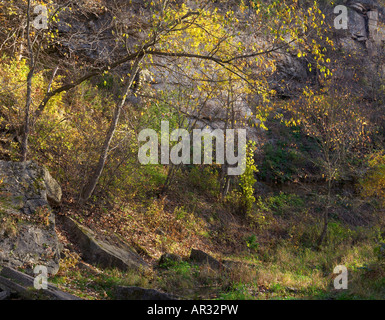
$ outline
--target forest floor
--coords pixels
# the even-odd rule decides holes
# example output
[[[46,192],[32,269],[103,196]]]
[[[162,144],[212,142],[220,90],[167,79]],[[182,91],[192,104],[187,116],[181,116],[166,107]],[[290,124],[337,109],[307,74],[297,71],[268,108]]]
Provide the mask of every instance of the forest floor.
[[[138,286],[158,289],[187,299],[385,299],[385,271],[382,256],[382,241],[383,211],[374,203],[369,203],[353,196],[341,196],[341,190],[336,190],[331,211],[326,242],[319,249],[314,246],[322,228],[322,214],[325,204],[322,187],[315,185],[288,184],[275,187],[271,186],[265,196],[257,198],[257,206],[264,219],[256,223],[242,216],[234,214],[228,205],[215,198],[206,190],[197,190],[197,185],[179,183],[177,188],[169,191],[170,196],[150,199],[146,202],[133,202],[113,208],[89,207],[80,211],[68,204],[61,209],[84,224],[113,241],[122,237],[153,266],[152,272],[142,273],[99,269],[83,262],[75,248],[68,240],[62,230],[57,229],[66,248],[59,273],[50,280],[64,290],[87,299],[113,299],[113,290],[117,285]],[[191,248],[203,250],[219,260],[229,260],[241,262],[236,268],[229,270],[214,270],[209,267],[191,263],[188,258]],[[337,265],[344,265],[348,271],[348,290],[334,290],[333,280],[337,275],[332,272]],[[159,266],[159,257],[166,252],[181,255],[182,261]]]

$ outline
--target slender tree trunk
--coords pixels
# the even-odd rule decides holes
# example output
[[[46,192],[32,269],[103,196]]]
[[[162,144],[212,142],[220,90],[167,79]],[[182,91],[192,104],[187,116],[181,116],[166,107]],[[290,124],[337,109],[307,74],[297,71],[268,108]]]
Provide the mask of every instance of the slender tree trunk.
[[[127,96],[128,96],[136,74],[138,72],[140,63],[142,57],[138,57],[135,61],[133,68],[127,83],[124,89],[123,99],[117,104],[114,113],[112,121],[108,130],[106,136],[101,152],[98,162],[90,178],[85,185],[80,195],[79,203],[84,203],[88,201],[94,191],[95,188],[103,171],[108,155],[109,150],[111,142],[114,136],[115,131],[118,124],[121,112],[126,100]]]
[[[171,184],[173,180],[175,172],[178,168],[176,165],[172,164],[170,164],[169,169],[168,171],[166,180],[160,192],[159,191],[159,196],[163,195],[164,194],[168,191],[169,187]]]
[[[227,195],[229,191],[231,178],[228,174],[227,176],[228,165],[225,159],[225,164],[222,165],[220,177],[220,187],[221,199],[223,200]]]
[[[228,164],[226,158],[224,162],[224,163],[221,167],[220,183],[220,187],[221,199],[224,200],[228,193],[230,188],[230,182],[231,178],[230,177],[227,173],[229,165]],[[234,128],[234,106],[232,102],[231,103],[231,99],[230,95],[233,93],[229,90],[227,93],[227,99],[226,104],[227,108],[231,108],[231,110],[227,109],[227,110],[224,129],[226,133],[226,131],[229,127],[229,121],[230,123],[230,129]]]
[[[324,218],[323,216],[324,222],[323,229],[317,242],[317,247],[319,248],[323,243],[326,239],[327,229],[328,225],[329,209],[328,207],[327,207],[324,213]]]
[[[330,178],[328,182],[328,186],[327,205],[324,214],[323,229],[317,242],[317,246],[318,248],[323,244],[326,239],[327,233],[328,224],[329,220],[329,212],[331,201],[331,192],[332,182]]]
[[[26,101],[25,110],[24,127],[22,140],[21,147],[21,161],[26,161],[28,154],[28,141],[30,129],[30,109],[32,102],[32,80],[34,73],[34,58],[32,45],[30,35],[30,17],[31,1],[29,0],[27,10],[27,39],[29,55],[29,64],[30,70],[27,77],[27,84]]]
[[[22,33],[21,40],[22,38],[19,51],[18,61],[22,61],[21,60],[23,56],[24,46],[23,40],[25,35],[25,31],[23,27],[22,29]]]
[[[21,161],[24,162],[27,160],[28,150],[28,141],[30,130],[30,108],[32,100],[31,97],[31,92],[32,80],[34,72],[33,68],[29,72],[27,79],[27,93],[26,98],[25,113],[24,124],[23,135],[21,145]]]
[[[222,191],[222,199],[224,199],[227,195],[229,191],[230,187],[231,177],[227,175],[226,174],[225,180]]]
[[[174,177],[176,172],[181,168],[182,164],[175,165],[172,163],[169,164],[167,176],[164,184],[162,188],[158,194],[159,197],[163,195],[168,191],[170,186],[173,182]],[[184,120],[179,118],[179,120],[178,124],[180,128],[182,127],[183,123]],[[193,127],[189,127],[188,130],[190,133],[190,137],[192,140],[192,133]],[[167,3],[167,0],[164,2]]]

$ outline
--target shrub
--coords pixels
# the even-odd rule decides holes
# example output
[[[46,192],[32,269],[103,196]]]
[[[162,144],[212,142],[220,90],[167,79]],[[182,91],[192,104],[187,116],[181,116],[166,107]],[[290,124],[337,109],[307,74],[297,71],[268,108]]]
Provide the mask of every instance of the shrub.
[[[254,156],[255,142],[249,142],[247,147],[246,160],[246,168],[244,173],[240,177],[240,182],[239,184],[241,188],[242,194],[243,209],[247,215],[250,213],[253,207],[255,201],[254,192],[254,186],[256,182],[255,173],[258,171],[254,161]]]
[[[370,197],[375,196],[381,201],[382,205],[385,205],[385,155],[383,151],[381,151],[368,156],[368,166],[369,168],[362,180],[361,178],[360,184],[362,188],[362,195],[366,197]]]

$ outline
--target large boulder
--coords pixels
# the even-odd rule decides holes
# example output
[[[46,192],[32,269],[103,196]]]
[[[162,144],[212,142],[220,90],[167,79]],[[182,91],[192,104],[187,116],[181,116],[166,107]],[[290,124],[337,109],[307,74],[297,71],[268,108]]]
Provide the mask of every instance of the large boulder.
[[[51,284],[47,284],[47,288],[38,290],[34,286],[34,277],[28,275],[19,271],[15,270],[11,268],[6,267],[1,270],[0,275],[0,300],[15,297],[19,299],[34,300],[38,299],[49,300],[82,300],[80,298],[67,293],[60,290],[56,287]]]
[[[50,204],[55,205],[59,204],[61,200],[61,189],[59,184],[52,178],[47,169],[32,161],[24,162],[14,162],[0,161],[0,265],[14,267],[31,267],[37,264],[47,266],[49,274],[54,274],[58,271],[61,246],[55,231],[55,219]]]
[[[190,255],[190,260],[195,263],[199,265],[207,265],[212,269],[218,269],[216,270],[224,269],[225,267],[222,263],[217,260],[210,255],[205,252],[201,250],[196,249],[192,249]]]
[[[0,189],[1,209],[11,213],[21,212],[27,215],[33,214],[38,207],[53,206],[60,204],[62,195],[61,187],[55,179],[53,179],[49,172],[44,166],[39,166],[35,161],[20,162],[0,161]]]
[[[93,264],[103,268],[116,268],[124,271],[131,270],[137,270],[135,271],[145,270],[149,268],[148,264],[132,249],[127,245],[122,242],[121,245],[123,247],[118,247],[107,242],[97,238],[96,234],[90,229],[84,226],[67,216],[61,216],[61,222],[63,227],[68,233],[70,239],[74,241],[81,252],[83,260],[91,264]]]
[[[159,266],[166,266],[179,263],[182,262],[182,258],[178,255],[169,253],[164,253],[159,260]]]
[[[115,288],[115,299],[118,300],[178,300],[175,296],[164,293],[154,289],[147,289],[139,287],[131,287],[119,286]]]

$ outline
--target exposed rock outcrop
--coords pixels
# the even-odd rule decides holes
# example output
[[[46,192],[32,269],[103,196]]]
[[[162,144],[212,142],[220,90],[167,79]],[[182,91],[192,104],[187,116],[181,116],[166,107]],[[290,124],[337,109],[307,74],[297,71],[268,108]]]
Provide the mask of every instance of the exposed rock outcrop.
[[[11,213],[23,213],[26,215],[30,215],[35,212],[38,207],[51,206],[55,206],[59,204],[61,200],[62,194],[61,188],[57,181],[53,179],[49,172],[44,166],[40,166],[33,161],[23,162],[0,161],[0,196],[2,200],[0,205],[2,210]]]
[[[340,44],[346,49],[353,51],[360,51],[365,52],[370,56],[375,56],[379,55],[383,48],[382,47],[385,40],[385,36],[384,19],[382,15],[383,9],[382,7],[378,5],[377,1],[371,0],[354,0],[346,2],[346,6],[348,10],[348,28],[344,30],[339,30],[337,34]]]
[[[170,264],[177,263],[181,262],[182,260],[182,259],[179,255],[167,253],[164,253],[159,260],[159,265],[162,266],[166,266]]]
[[[7,265],[12,267],[29,266],[40,264],[46,266],[50,274],[55,274],[58,270],[61,245],[55,231],[55,219],[50,204],[57,205],[61,202],[61,189],[59,184],[53,179],[48,170],[32,161],[24,162],[12,162],[0,161],[0,218],[2,222],[0,226],[0,265]]]
[[[118,300],[177,300],[177,298],[173,296],[159,291],[154,289],[147,289],[139,287],[129,287],[119,286],[115,288],[115,299]]]
[[[6,267],[1,270],[0,275],[0,300],[8,298],[12,296],[19,298],[30,300],[40,299],[49,300],[82,300],[82,299],[62,291],[50,284],[47,285],[47,289],[42,289],[38,290],[34,288],[34,278],[28,275],[18,271],[11,268]]]
[[[64,216],[61,218],[63,227],[68,233],[70,237],[81,251],[82,258],[87,262],[104,268],[117,268],[124,271],[129,270],[145,270],[150,266],[135,252],[128,246],[123,243],[120,245],[125,248],[117,247],[104,241],[98,239],[93,231],[68,217]]]
[[[190,255],[190,260],[198,264],[205,264],[210,266],[210,268],[215,269],[222,269],[226,267],[220,262],[208,254],[201,250],[193,249],[192,248]]]

